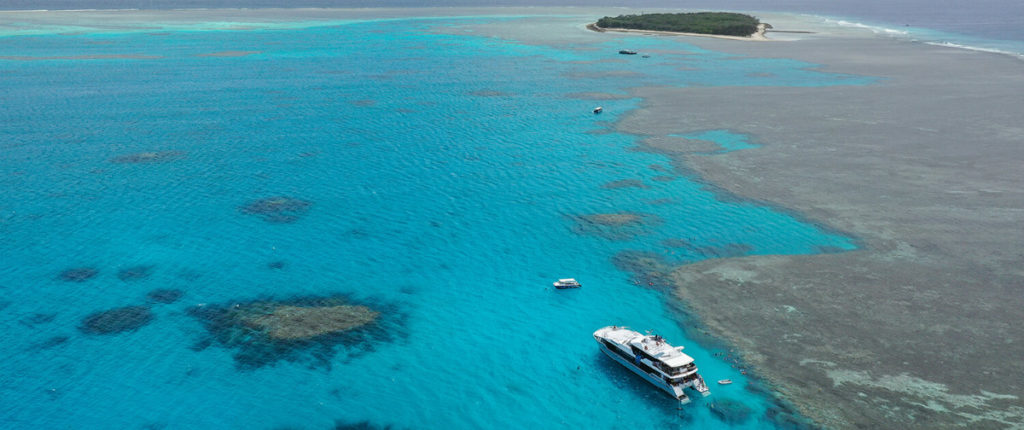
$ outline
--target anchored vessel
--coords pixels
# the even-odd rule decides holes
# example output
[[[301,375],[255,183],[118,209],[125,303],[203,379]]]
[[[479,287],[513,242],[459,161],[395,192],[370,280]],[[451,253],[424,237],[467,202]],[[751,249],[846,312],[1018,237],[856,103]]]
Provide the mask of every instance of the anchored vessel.
[[[560,279],[553,283],[554,287],[558,289],[563,289],[580,288],[581,284],[573,278],[566,278],[564,279]]]
[[[608,326],[595,331],[593,335],[604,353],[685,404],[691,401],[684,391],[685,388],[693,388],[705,396],[711,394],[704,380],[698,373],[693,358],[681,352],[684,347],[672,347],[659,335],[643,335],[626,327]]]

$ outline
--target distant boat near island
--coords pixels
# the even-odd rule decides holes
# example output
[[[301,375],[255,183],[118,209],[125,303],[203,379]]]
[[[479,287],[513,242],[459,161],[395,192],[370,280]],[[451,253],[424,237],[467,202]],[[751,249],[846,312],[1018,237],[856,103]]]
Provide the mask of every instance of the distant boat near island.
[[[621,50],[620,49],[619,54],[628,55],[636,55],[637,53],[636,51],[628,50]]]

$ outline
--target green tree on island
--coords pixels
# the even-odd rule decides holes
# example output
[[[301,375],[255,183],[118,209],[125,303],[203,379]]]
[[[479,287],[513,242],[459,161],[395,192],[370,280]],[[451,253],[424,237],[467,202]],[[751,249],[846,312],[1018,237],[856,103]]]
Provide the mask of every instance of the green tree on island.
[[[663,31],[735,36],[747,37],[755,33],[760,23],[757,18],[745,14],[722,12],[700,12],[696,13],[664,13],[633,15],[622,15],[615,17],[603,17],[596,22],[597,26],[604,29],[629,29]]]

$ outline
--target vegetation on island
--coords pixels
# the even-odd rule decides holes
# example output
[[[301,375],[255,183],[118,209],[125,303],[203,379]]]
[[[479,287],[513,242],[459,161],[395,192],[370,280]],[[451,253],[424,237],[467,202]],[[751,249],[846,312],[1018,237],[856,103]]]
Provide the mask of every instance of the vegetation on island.
[[[596,22],[597,26],[604,29],[629,29],[663,31],[747,37],[755,33],[760,23],[757,18],[745,14],[722,12],[699,12],[697,13],[664,13],[633,15],[622,15],[615,17],[603,17]]]

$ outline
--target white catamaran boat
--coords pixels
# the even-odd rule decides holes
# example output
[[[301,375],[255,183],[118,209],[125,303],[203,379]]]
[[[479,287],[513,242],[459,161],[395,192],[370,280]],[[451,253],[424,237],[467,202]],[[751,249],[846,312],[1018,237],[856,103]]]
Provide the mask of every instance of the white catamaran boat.
[[[604,353],[661,389],[665,391],[683,403],[688,403],[690,399],[683,390],[687,388],[693,388],[705,396],[711,394],[704,380],[698,373],[693,358],[681,352],[684,347],[672,347],[659,335],[643,335],[626,327],[608,326],[595,331],[593,335]]]

